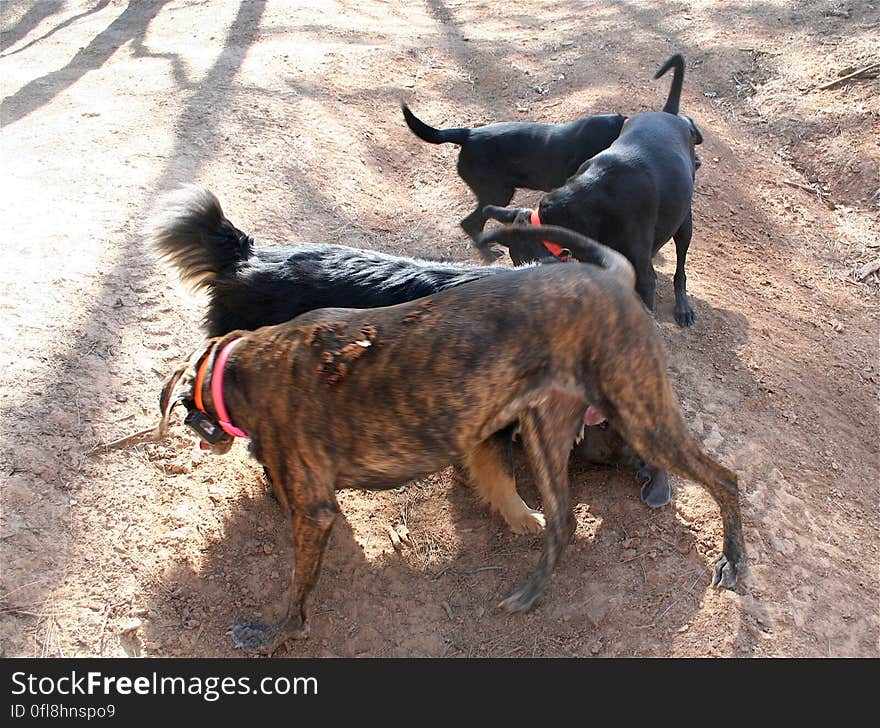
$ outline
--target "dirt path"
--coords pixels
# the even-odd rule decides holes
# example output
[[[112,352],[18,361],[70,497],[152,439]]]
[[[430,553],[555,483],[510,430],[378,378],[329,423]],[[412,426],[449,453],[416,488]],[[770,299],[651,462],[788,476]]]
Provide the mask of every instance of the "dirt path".
[[[475,259],[456,222],[473,206],[470,194],[454,173],[455,149],[422,144],[401,123],[400,98],[438,127],[518,118],[561,122],[589,113],[658,109],[668,86],[650,77],[670,53],[681,50],[689,60],[682,107],[704,131],[688,280],[699,322],[685,332],[672,323],[672,252],[660,266],[658,310],[672,373],[691,428],[719,458],[739,472],[752,573],[735,593],[710,590],[707,565],[720,547],[718,510],[696,485],[676,479],[674,505],[652,513],[641,504],[630,473],[578,465],[571,474],[579,528],[543,604],[527,616],[504,617],[493,608],[538,558],[539,540],[510,534],[447,470],[401,490],[372,494],[346,491],[313,605],[312,638],[283,652],[295,656],[705,656],[878,656],[878,277],[856,280],[858,268],[880,256],[880,114],[877,78],[860,78],[823,91],[814,87],[878,60],[879,10],[863,3],[702,1],[666,3],[522,1],[513,8],[479,0],[247,2],[220,0],[3,2],[0,72],[3,185],[0,213],[7,223],[0,283],[2,472],[0,652],[10,655],[234,655],[225,629],[242,617],[279,615],[292,557],[286,523],[241,444],[227,458],[203,458],[180,428],[166,445],[90,459],[85,448],[154,423],[159,385],[174,363],[198,342],[201,307],[145,250],[140,230],[158,195],[182,182],[199,181],[218,193],[230,218],[264,245],[290,240],[334,241],[393,252]],[[400,556],[392,549],[384,527],[405,520],[416,543]],[[538,495],[523,472],[523,493],[535,505]]]

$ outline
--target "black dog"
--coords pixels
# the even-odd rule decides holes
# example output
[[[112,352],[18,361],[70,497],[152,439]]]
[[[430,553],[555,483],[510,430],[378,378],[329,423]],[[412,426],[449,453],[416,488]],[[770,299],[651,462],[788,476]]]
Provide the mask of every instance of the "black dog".
[[[503,272],[504,268],[430,261],[396,256],[338,245],[309,243],[254,247],[252,238],[241,231],[226,218],[216,197],[207,188],[189,186],[165,197],[151,223],[150,238],[157,251],[177,269],[183,281],[195,289],[206,288],[209,301],[205,317],[205,329],[208,336],[219,336],[236,329],[250,330],[285,322],[305,312],[325,307],[374,308],[402,303],[482,278]]]
[[[697,161],[694,146],[702,142],[702,136],[692,120],[678,114],[684,71],[684,58],[677,53],[658,70],[655,79],[674,67],[674,77],[663,111],[639,114],[629,119],[612,145],[583,164],[575,176],[564,185],[543,197],[536,212],[520,208],[489,207],[485,210],[489,217],[502,221],[562,226],[577,231],[624,254],[633,263],[637,277],[637,290],[648,308],[653,311],[656,281],[652,258],[671,237],[675,241],[677,264],[674,278],[676,322],[681,326],[691,326],[696,319],[686,294],[685,260],[692,233],[691,205]],[[515,263],[527,262],[542,253],[540,244],[510,246],[511,256]],[[494,256],[485,243],[477,243],[485,260],[492,260]],[[577,258],[577,249],[571,252]]]
[[[549,191],[561,186],[589,158],[608,147],[618,136],[627,117],[620,114],[597,115],[560,125],[523,122],[502,122],[474,128],[435,129],[416,118],[405,103],[401,106],[407,124],[414,134],[425,141],[435,144],[450,142],[461,146],[457,167],[460,176],[478,198],[477,208],[460,222],[462,227],[475,242],[488,219],[483,210],[488,205],[505,206],[510,202],[517,188]]]

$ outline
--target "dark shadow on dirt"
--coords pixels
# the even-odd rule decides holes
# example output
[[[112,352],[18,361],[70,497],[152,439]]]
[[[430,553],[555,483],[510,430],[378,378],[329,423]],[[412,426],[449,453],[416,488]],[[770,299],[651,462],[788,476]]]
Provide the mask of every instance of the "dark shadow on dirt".
[[[639,630],[653,629],[659,622],[668,631],[690,622],[698,608],[698,598],[680,601],[668,609],[671,595],[683,579],[709,581],[703,558],[697,554],[693,536],[678,522],[673,507],[650,511],[641,501],[629,470],[586,465],[572,458],[569,468],[571,503],[577,518],[577,531],[548,583],[546,594],[537,607],[529,614],[503,615],[494,610],[498,602],[524,583],[537,563],[544,542],[541,536],[514,535],[496,513],[487,524],[488,509],[468,486],[453,487],[449,495],[453,518],[461,529],[472,532],[478,551],[485,555],[487,573],[477,571],[463,588],[483,588],[489,601],[485,608],[496,616],[491,620],[479,614],[484,624],[492,627],[476,645],[457,643],[456,656],[526,657],[575,656],[649,656],[665,654]],[[517,453],[517,491],[531,507],[540,507],[540,499],[525,457]],[[536,640],[527,644],[515,643],[503,625],[534,626]],[[630,623],[642,626],[623,635],[605,618],[611,612],[628,614]],[[656,561],[659,567],[653,575],[650,566]],[[701,590],[692,589],[697,598]]]
[[[512,569],[511,553],[505,563],[486,570],[471,554],[482,545],[483,534],[467,527],[469,520],[454,527],[460,542],[426,567],[424,561],[432,535],[421,532],[420,507],[435,507],[441,493],[420,494],[421,485],[414,483],[403,489],[377,495],[376,517],[386,519],[397,503],[408,509],[408,520],[415,545],[399,554],[392,550],[379,522],[361,544],[345,517],[345,501],[349,496],[368,497],[362,491],[341,491],[342,515],[334,526],[316,587],[308,603],[311,632],[309,640],[289,642],[275,653],[277,657],[356,656],[382,657],[449,656],[462,645],[474,645],[486,639],[485,631],[464,619],[464,610],[475,609],[473,587],[486,596],[485,621],[493,635],[502,631],[504,616],[489,613],[497,598],[498,571]],[[268,493],[254,497],[244,496],[226,504],[220,536],[206,539],[197,562],[179,560],[169,566],[159,579],[142,584],[153,597],[147,608],[151,616],[142,631],[148,647],[154,654],[240,656],[225,632],[240,620],[276,621],[284,613],[289,595],[293,553],[287,518]],[[364,548],[375,551],[374,538],[383,544],[381,555],[367,559]],[[155,642],[156,635],[177,634],[167,642]],[[468,585],[465,605],[455,597]],[[349,605],[344,612],[336,607],[341,602]],[[352,592],[361,594],[352,607]],[[483,514],[474,520],[485,526]]]
[[[92,444],[79,437],[79,444],[72,448],[68,429],[52,426],[51,419],[62,401],[64,407],[76,406],[74,423],[102,423],[108,421],[108,413],[118,408],[111,369],[112,349],[118,340],[118,308],[128,306],[130,325],[141,325],[148,314],[138,302],[147,291],[138,280],[147,279],[154,264],[144,253],[142,236],[137,232],[126,233],[114,265],[104,272],[103,285],[81,316],[81,326],[71,333],[69,347],[46,378],[26,382],[31,420],[43,423],[46,451],[31,472],[23,465],[21,470],[44,488],[67,491],[82,471],[83,450]],[[179,182],[191,182],[207,160],[219,146],[214,138],[223,116],[212,112],[217,95],[228,96],[235,75],[257,35],[266,0],[242,2],[217,61],[180,111],[179,135],[165,169],[142,211],[134,215],[142,220],[157,195]],[[16,121],[50,100],[90,70],[97,68],[123,44],[143,37],[151,20],[157,15],[166,1],[132,3],[61,71],[36,80],[3,101],[4,119],[8,109]],[[10,412],[1,413],[6,433],[2,457],[10,473],[18,472],[22,455],[16,443],[23,439],[17,432],[28,424]],[[30,604],[42,604],[57,585],[37,580],[17,596]],[[81,363],[88,358],[103,360],[99,375]],[[44,481],[41,473],[62,473]],[[212,150],[204,154],[192,152],[203,148]],[[75,552],[64,556],[76,559]]]
[[[4,51],[25,37],[45,19],[56,13],[65,4],[60,0],[43,0],[42,2],[28,3],[29,7],[9,30],[4,29],[0,34],[0,52]],[[85,13],[67,20],[39,38],[12,52],[1,56],[12,55],[47,37],[58,30],[70,24],[83,15],[91,13],[101,8],[97,7]],[[9,2],[2,12],[9,14],[15,11]],[[106,6],[110,0],[102,0],[99,6]]]
[[[63,68],[33,80],[0,103],[0,124],[8,126],[20,120],[49,102],[65,90],[69,88],[88,72],[100,68],[121,46],[130,41],[143,39],[150,24],[168,0],[151,0],[130,3],[120,15],[104,30],[96,36],[71,59]]]

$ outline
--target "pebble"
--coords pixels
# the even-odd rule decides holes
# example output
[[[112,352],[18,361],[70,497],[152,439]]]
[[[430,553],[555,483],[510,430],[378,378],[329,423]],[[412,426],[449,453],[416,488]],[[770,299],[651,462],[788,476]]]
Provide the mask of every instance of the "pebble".
[[[133,618],[128,621],[122,625],[119,629],[119,634],[123,635],[131,633],[136,631],[141,628],[142,624],[141,619],[137,618]]]

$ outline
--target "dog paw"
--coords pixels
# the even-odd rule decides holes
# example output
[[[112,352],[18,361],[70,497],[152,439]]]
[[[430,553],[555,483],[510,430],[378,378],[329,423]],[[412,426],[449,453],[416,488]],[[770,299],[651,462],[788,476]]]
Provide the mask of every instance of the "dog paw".
[[[308,622],[295,629],[286,629],[281,625],[270,625],[260,622],[242,622],[230,628],[227,633],[231,638],[235,647],[252,654],[270,655],[284,644],[289,639],[305,639],[310,632]]]
[[[676,307],[674,314],[676,323],[681,327],[689,327],[694,325],[696,321],[696,315],[690,306],[688,305],[685,307]]]
[[[271,654],[279,645],[279,630],[275,627],[259,622],[243,622],[232,627],[226,634],[231,637],[235,647],[249,653],[264,654]]]
[[[671,499],[671,490],[668,472],[645,463],[637,473],[637,479],[641,487],[641,497],[644,503],[654,509],[667,505]]]
[[[516,613],[525,612],[532,608],[534,604],[541,595],[541,588],[531,584],[524,588],[515,592],[499,603],[498,607],[503,611],[510,613]]]
[[[512,532],[516,534],[539,534],[543,532],[546,527],[546,522],[544,514],[540,511],[531,509],[526,506],[522,510],[513,515],[505,514],[505,518]]]
[[[716,558],[711,586],[720,588],[733,589],[737,581],[738,576],[740,576],[744,570],[744,563],[735,564],[723,553]]]

